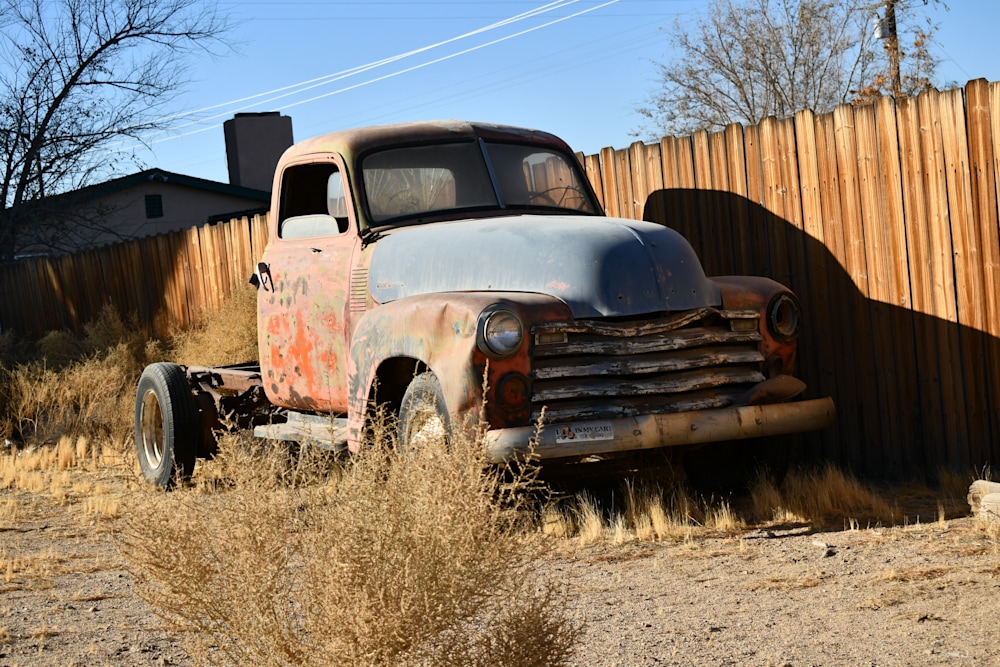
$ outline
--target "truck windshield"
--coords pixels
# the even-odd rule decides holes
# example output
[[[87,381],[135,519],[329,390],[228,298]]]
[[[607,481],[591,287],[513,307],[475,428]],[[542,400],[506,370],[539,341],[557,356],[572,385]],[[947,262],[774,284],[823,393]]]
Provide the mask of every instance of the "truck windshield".
[[[572,157],[541,146],[486,142],[483,149],[475,142],[445,144],[387,149],[370,154],[362,161],[362,173],[371,220],[375,225],[451,212],[514,209],[596,214],[598,210],[572,163]]]

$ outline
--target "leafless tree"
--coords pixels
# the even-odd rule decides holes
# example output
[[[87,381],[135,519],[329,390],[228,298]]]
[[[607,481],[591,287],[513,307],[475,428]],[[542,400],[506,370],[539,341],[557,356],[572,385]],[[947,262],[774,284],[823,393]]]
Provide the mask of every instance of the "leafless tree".
[[[768,116],[786,116],[807,108],[822,113],[841,103],[870,98],[879,89],[876,85],[888,70],[886,52],[878,42],[873,27],[883,3],[872,0],[713,0],[704,16],[688,26],[677,20],[668,34],[675,59],[658,65],[658,88],[638,111],[645,121],[637,135],[688,134],[699,129],[717,129],[733,122],[753,124]],[[935,64],[926,47],[916,55],[922,55],[920,81],[929,81]],[[896,12],[901,15],[909,8],[907,0],[891,0]],[[920,35],[920,44],[925,46],[933,30],[933,25]]]
[[[127,154],[121,150],[161,126],[162,107],[183,84],[187,57],[195,52],[211,54],[229,25],[214,3],[201,0],[0,0],[0,263],[16,257],[28,241],[39,242],[32,230],[43,217],[48,224],[59,217],[49,196],[87,185],[111,174]],[[65,234],[79,232],[81,221],[65,221]],[[50,223],[47,235],[56,250],[62,234],[52,234]]]

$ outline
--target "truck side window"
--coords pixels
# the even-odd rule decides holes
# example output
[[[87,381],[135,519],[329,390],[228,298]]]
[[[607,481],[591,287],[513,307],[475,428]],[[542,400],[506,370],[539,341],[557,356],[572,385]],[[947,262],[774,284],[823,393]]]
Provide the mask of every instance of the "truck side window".
[[[281,187],[278,235],[282,238],[305,238],[343,234],[348,228],[348,209],[342,174],[333,162],[291,166],[283,173]]]

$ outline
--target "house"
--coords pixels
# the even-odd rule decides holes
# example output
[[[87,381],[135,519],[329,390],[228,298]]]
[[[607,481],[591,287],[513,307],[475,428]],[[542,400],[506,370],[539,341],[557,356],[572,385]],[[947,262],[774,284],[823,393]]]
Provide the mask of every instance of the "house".
[[[30,239],[22,237],[16,252],[20,256],[78,252],[108,244],[265,212],[270,204],[271,178],[279,157],[293,142],[291,119],[276,112],[239,114],[224,124],[230,183],[223,183],[153,168],[41,200],[31,205],[34,212]]]

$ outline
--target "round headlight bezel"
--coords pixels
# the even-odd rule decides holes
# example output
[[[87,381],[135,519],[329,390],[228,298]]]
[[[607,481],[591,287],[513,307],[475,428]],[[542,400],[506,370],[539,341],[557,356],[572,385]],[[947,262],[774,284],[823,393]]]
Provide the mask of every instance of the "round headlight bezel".
[[[787,343],[796,340],[800,333],[802,318],[801,307],[796,297],[787,291],[773,297],[767,307],[767,323],[768,331],[775,340]]]
[[[494,359],[504,359],[512,357],[522,346],[524,339],[524,327],[519,317],[512,310],[502,307],[495,307],[484,311],[480,316],[477,334],[477,342],[481,352]]]

